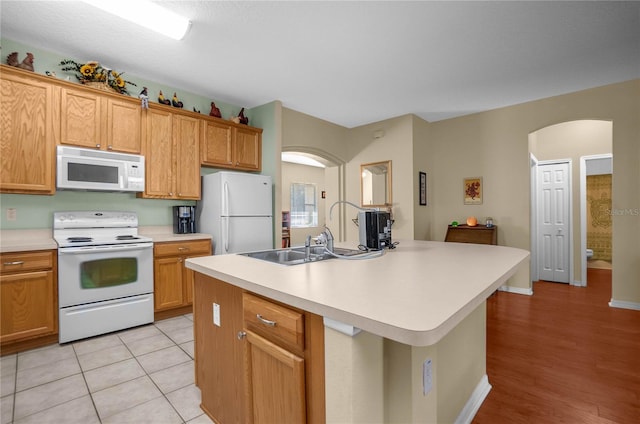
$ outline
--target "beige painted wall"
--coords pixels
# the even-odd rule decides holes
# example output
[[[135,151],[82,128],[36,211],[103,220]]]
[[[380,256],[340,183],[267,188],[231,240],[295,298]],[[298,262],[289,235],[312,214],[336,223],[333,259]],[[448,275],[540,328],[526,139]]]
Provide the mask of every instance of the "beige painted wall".
[[[413,196],[414,192],[413,163],[413,138],[412,115],[408,115],[350,129],[348,145],[353,157],[346,165],[346,200],[360,205],[360,164],[392,160],[392,203],[394,223],[392,227],[392,240],[413,239]],[[347,208],[347,242],[358,243],[358,229],[355,224],[348,222],[353,218],[357,218],[357,210],[353,208]],[[383,134],[382,138],[374,138],[374,133],[382,130]]]
[[[573,282],[582,281],[581,264],[580,231],[580,157],[590,155],[612,153],[612,145],[613,125],[611,121],[582,120],[562,123],[543,128],[531,134],[529,138],[529,149],[539,161],[543,161],[559,159],[571,159],[572,201],[573,266]]]
[[[435,239],[443,239],[447,222],[473,214],[479,217],[492,216],[499,228],[498,243],[504,245],[530,249],[528,134],[554,124],[582,119],[607,120],[613,122],[613,156],[615,160],[613,175],[613,209],[634,211],[640,209],[640,191],[637,187],[640,182],[640,79],[629,82],[611,85],[434,123],[430,124],[430,139],[436,150],[435,178],[433,192],[437,206],[434,213]],[[613,217],[613,300],[640,303],[640,217],[631,212]],[[466,206],[462,205],[461,182],[464,176],[483,176],[485,189],[483,206]],[[529,270],[521,270],[509,283],[517,287],[528,287]]]
[[[414,239],[419,240],[432,240],[433,234],[432,216],[434,207],[434,200],[432,194],[433,186],[432,182],[433,174],[433,165],[437,159],[432,152],[432,144],[429,138],[429,123],[420,118],[413,116],[413,187],[414,199],[413,203],[414,217]],[[427,177],[427,205],[423,206],[419,204],[419,172],[425,172]]]
[[[284,108],[283,113],[283,148],[298,145],[327,152],[346,161],[345,189],[347,200],[359,201],[359,164],[390,159],[393,163],[394,238],[427,238],[443,241],[448,222],[473,215],[481,220],[491,215],[499,227],[498,244],[530,250],[530,189],[528,139],[530,133],[558,123],[587,119],[611,121],[613,125],[613,209],[621,213],[613,217],[613,299],[640,305],[640,213],[640,165],[640,80],[634,80],[461,117],[425,124],[409,115],[351,129],[344,128]],[[462,187],[463,177],[483,176],[484,190],[483,205],[463,206]],[[428,174],[429,207],[416,209],[415,200],[417,172],[423,167]],[[530,288],[529,266],[523,265],[507,284],[520,288]],[[357,240],[357,232],[352,225],[347,225],[347,240]],[[385,130],[384,137],[374,140],[372,133],[377,130]],[[416,165],[416,154],[426,158]],[[351,218],[356,214],[350,211],[347,218]]]

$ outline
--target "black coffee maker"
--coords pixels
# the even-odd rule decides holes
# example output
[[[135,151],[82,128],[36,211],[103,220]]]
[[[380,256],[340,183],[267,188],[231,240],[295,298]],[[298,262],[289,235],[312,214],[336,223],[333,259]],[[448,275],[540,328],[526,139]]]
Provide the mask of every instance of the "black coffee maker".
[[[196,225],[195,206],[173,206],[173,232],[176,234],[181,234],[196,233]]]

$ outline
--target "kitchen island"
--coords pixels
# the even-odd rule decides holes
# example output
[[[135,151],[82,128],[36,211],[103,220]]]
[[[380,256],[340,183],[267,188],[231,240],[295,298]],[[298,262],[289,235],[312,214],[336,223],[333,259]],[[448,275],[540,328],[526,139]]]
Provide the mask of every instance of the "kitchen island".
[[[490,389],[485,369],[485,300],[522,266],[527,266],[529,252],[519,249],[497,246],[419,241],[401,241],[396,249],[386,251],[382,257],[364,260],[345,260],[335,259],[293,266],[284,266],[239,255],[214,256],[188,259],[187,267],[201,274],[196,280],[196,285],[213,281],[275,302],[324,319],[324,375],[326,422],[465,422],[470,420]],[[198,334],[196,330],[196,366],[205,359],[198,357]],[[194,321],[199,321],[197,290]],[[202,310],[212,309],[212,305],[203,305]],[[238,405],[250,411],[250,406]]]

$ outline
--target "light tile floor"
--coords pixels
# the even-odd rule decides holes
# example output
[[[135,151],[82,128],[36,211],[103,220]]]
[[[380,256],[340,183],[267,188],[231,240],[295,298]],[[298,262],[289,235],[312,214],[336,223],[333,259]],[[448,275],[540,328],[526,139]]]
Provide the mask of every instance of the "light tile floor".
[[[53,423],[78,424],[90,424],[94,423],[113,424],[131,423],[168,424],[179,423],[200,424],[213,423],[200,408],[200,390],[194,385],[193,336],[193,318],[190,314],[156,322],[152,324],[62,345],[54,345],[2,357],[0,361],[1,399],[1,424]]]

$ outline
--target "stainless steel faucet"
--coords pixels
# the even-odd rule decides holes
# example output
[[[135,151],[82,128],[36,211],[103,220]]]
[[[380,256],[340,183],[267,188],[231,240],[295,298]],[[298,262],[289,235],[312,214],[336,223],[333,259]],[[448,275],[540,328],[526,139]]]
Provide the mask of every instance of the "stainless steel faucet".
[[[325,227],[325,231],[324,231],[319,235],[318,240],[319,242],[324,244],[327,250],[331,251],[329,252],[334,252],[334,238],[330,229],[326,226]]]
[[[310,259],[311,249],[311,236],[309,235],[307,235],[305,242],[305,256],[304,260],[307,261],[311,260]]]

